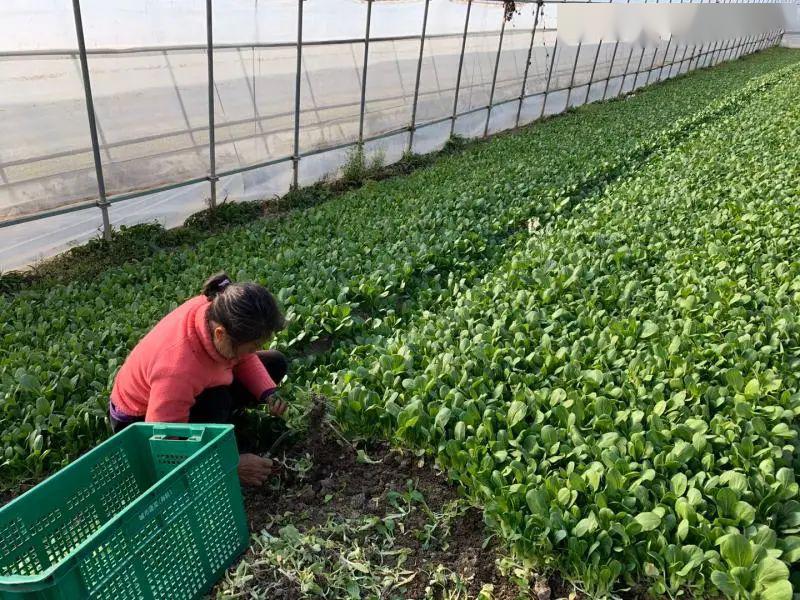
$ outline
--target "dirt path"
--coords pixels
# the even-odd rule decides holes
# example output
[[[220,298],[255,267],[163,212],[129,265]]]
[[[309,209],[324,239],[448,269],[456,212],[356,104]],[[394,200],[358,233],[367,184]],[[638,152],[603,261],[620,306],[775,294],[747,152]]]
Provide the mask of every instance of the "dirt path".
[[[426,459],[376,443],[358,449],[340,440],[329,426],[300,443],[281,459],[285,466],[280,478],[261,489],[245,491],[245,502],[252,532],[257,535],[252,548],[215,591],[216,597],[269,597],[277,600],[308,597],[413,599],[429,598],[505,600],[531,598],[550,599],[550,590],[545,582],[522,584],[500,571],[502,555],[495,539],[489,539],[480,511],[465,504],[453,486]]]

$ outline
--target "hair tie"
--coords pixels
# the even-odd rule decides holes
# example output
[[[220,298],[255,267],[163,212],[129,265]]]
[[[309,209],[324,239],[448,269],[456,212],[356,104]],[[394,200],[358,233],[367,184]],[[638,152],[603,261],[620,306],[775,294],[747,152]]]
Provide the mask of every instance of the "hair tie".
[[[231,285],[231,281],[226,278],[220,282],[217,287],[220,292],[221,292],[225,289],[230,285]]]

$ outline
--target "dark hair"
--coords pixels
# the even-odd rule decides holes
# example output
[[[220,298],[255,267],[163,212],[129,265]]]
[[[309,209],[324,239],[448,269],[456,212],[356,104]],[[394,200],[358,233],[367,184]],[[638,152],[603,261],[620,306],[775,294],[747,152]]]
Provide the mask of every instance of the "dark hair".
[[[209,320],[221,324],[236,345],[267,338],[285,327],[285,319],[273,295],[264,287],[255,283],[233,283],[227,274],[223,272],[215,275],[208,279],[203,286],[202,293],[212,302],[207,314]]]

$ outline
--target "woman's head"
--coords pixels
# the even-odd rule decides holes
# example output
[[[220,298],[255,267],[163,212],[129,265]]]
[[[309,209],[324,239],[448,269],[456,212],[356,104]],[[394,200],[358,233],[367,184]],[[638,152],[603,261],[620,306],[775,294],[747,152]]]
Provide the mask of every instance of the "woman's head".
[[[253,283],[233,283],[225,272],[213,276],[204,284],[202,292],[211,302],[208,312],[208,320],[213,342],[218,351],[227,358],[234,359],[256,351],[264,345],[274,334],[285,327],[285,320],[275,299],[270,292],[260,285]]]

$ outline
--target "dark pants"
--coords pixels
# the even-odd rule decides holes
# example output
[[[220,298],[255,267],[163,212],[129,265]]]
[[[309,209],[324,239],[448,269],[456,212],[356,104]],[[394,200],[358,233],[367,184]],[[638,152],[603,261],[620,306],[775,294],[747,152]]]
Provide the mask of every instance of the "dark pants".
[[[246,409],[257,406],[258,399],[252,395],[242,383],[234,379],[231,385],[208,388],[198,395],[190,412],[189,423],[230,423],[236,427],[237,440],[241,451],[255,451],[258,442],[246,433],[253,430],[253,426],[246,417]],[[288,361],[281,352],[274,350],[256,352],[275,383],[283,380],[288,371]],[[119,432],[131,423],[143,421],[142,417],[129,422],[122,422],[111,417],[111,426],[114,433]]]

